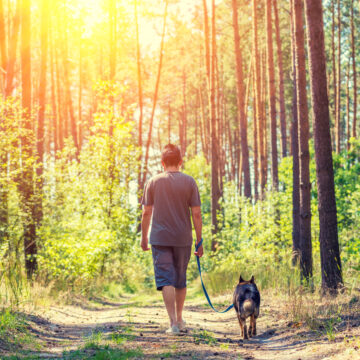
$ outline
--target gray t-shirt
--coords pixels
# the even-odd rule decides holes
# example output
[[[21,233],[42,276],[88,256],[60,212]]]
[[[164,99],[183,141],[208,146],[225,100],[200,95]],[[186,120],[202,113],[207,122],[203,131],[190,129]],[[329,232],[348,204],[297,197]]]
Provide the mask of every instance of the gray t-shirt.
[[[142,201],[142,205],[153,205],[153,210],[152,223],[150,235],[150,244],[154,245],[171,246],[192,246],[192,228],[190,216],[190,207],[201,205],[199,193],[197,185],[194,179],[190,176],[178,171],[174,172],[166,171],[150,179],[145,186]]]

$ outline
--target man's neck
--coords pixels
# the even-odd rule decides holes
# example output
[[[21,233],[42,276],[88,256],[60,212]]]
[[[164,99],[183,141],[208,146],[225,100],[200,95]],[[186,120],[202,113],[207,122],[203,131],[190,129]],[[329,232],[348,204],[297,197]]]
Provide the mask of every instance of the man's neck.
[[[169,167],[164,168],[164,171],[167,172],[176,172],[180,171],[180,167],[171,166]]]

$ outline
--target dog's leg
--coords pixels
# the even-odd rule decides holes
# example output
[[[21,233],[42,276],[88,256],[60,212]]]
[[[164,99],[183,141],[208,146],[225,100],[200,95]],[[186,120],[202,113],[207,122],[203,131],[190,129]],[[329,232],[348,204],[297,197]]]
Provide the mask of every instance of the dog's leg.
[[[251,336],[251,337],[256,335],[256,321],[255,314],[253,314],[252,316],[251,314],[250,323],[249,336]]]
[[[243,338],[246,339],[248,339],[248,334],[247,330],[246,319],[244,319],[243,322],[244,330],[244,334]]]
[[[237,314],[238,319],[240,328],[240,336],[243,337],[244,335],[244,331],[243,324],[241,318],[239,314]]]
[[[251,315],[250,318],[250,322],[248,334],[249,338],[251,338],[253,334],[253,315]]]

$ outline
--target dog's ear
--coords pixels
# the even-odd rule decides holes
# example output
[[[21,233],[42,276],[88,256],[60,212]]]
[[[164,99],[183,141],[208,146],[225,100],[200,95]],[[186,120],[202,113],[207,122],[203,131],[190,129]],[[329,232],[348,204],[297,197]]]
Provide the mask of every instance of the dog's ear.
[[[240,274],[239,283],[241,283],[245,281]]]
[[[250,283],[254,283],[254,276],[252,275],[250,282]]]

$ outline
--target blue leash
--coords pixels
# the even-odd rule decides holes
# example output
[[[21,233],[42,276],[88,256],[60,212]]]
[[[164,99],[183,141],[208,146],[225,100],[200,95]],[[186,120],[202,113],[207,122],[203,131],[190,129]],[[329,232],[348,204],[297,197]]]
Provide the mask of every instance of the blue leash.
[[[225,313],[232,309],[234,305],[233,304],[229,306],[226,310],[222,311],[220,311],[216,310],[212,304],[202,279],[202,275],[201,271],[200,260],[199,256],[196,256],[197,260],[198,270],[200,275],[203,291],[208,302],[211,307],[215,312],[220,313]],[[196,252],[202,244],[203,240],[202,238],[201,240],[195,247]]]

